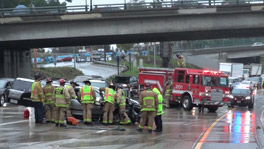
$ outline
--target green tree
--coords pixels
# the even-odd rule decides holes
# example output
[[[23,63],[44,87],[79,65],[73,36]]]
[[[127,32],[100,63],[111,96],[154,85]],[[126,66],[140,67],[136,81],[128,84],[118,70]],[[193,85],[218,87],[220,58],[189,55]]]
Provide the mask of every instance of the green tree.
[[[122,50],[127,51],[131,49],[132,47],[133,49],[134,44],[117,44],[117,48],[121,49]]]
[[[1,8],[13,8],[17,6],[18,5],[26,5],[24,6],[29,7],[31,6],[31,2],[35,7],[52,6],[56,6],[60,5],[62,6],[66,6],[66,2],[64,2],[60,3],[59,0],[1,0],[4,2],[2,3],[1,4]],[[64,1],[71,2],[72,2],[72,0],[66,0]]]

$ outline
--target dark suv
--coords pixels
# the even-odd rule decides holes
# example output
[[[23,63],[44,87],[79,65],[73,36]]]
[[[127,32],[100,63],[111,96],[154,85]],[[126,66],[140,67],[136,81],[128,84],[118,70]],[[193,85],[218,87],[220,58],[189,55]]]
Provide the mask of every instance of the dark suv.
[[[116,86],[123,86],[125,88],[136,88],[138,84],[138,81],[136,77],[134,76],[116,76],[113,81],[113,84]]]
[[[234,105],[243,106],[248,106],[249,109],[252,109],[254,104],[254,94],[250,89],[246,88],[235,88],[234,90],[233,88],[231,95],[230,94],[231,103],[231,107],[234,107]]]
[[[31,104],[31,98],[30,100],[31,92],[31,88],[34,81],[35,80],[23,78],[16,78],[13,84],[11,89],[9,90],[8,99],[11,103],[17,104],[19,105],[30,106]]]

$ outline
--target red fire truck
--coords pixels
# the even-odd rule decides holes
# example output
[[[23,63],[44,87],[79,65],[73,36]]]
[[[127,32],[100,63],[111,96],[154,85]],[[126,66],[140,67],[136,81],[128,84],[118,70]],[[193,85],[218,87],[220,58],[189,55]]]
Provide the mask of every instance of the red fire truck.
[[[220,107],[224,105],[229,103],[229,97],[228,76],[221,72],[208,70],[199,69],[177,68],[173,69],[159,68],[152,68],[141,67],[139,70],[139,75],[138,90],[142,90],[145,83],[149,83],[153,86],[158,88],[164,96],[165,90],[165,83],[169,80],[171,80],[173,85],[172,96],[171,101],[170,99],[170,104],[176,103],[180,103],[185,110],[190,111],[194,106],[203,107],[207,108],[209,111],[214,112]]]

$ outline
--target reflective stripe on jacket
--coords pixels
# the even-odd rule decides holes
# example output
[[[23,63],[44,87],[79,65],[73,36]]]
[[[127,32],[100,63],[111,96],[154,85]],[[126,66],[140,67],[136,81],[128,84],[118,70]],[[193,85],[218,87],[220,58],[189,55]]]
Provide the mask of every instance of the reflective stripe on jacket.
[[[43,99],[45,99],[44,103],[47,104],[54,104],[55,102],[55,100],[53,98],[54,89],[55,89],[51,84],[47,84],[49,85],[44,86],[43,91],[45,98]]]
[[[85,86],[81,88],[81,103],[94,103],[94,98],[93,100],[92,92],[93,88],[91,86],[85,85]]]
[[[43,99],[43,93],[42,88],[39,82],[38,81],[34,81],[36,82],[33,82],[31,89],[31,98],[33,102],[42,102],[40,101],[44,102],[42,101]]]
[[[118,90],[117,99],[117,104],[120,106],[125,106],[126,105],[126,101],[125,92],[121,89]]]
[[[56,107],[68,107],[67,104],[67,99],[66,99],[64,94],[65,90],[65,88],[60,86],[61,87],[57,87],[55,90],[56,105]]]
[[[158,101],[156,93],[151,90],[149,90],[141,92],[139,100],[140,102],[141,107],[141,111],[156,111],[156,110],[158,107]]]
[[[163,98],[160,92],[157,88],[154,88],[153,91],[157,94],[158,98],[158,102],[159,104],[158,103],[157,115],[162,115],[163,113]]]
[[[115,99],[115,91],[111,88],[106,88],[105,91],[104,98],[104,102],[108,102],[114,104],[114,99],[115,101],[114,97]]]

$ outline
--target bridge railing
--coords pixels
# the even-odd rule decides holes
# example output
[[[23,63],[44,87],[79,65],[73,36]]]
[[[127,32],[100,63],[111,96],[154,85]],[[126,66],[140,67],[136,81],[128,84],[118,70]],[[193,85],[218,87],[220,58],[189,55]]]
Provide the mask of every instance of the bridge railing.
[[[0,16],[5,16],[28,15],[48,14],[53,14],[68,13],[81,12],[85,12],[89,11],[88,7],[90,7],[87,5],[80,5],[76,6],[56,6],[42,7],[38,7],[20,8],[2,8],[0,12],[1,13]]]
[[[263,4],[264,0],[233,0],[229,2],[227,2],[224,0],[186,0],[188,1],[183,0],[179,0],[177,1],[173,1],[153,2],[131,3],[108,4],[93,5],[92,7],[91,7],[87,5],[69,6],[57,6],[41,7],[19,8],[0,8],[0,17],[6,16],[21,15],[25,15],[46,14],[58,14],[65,13],[86,12],[90,11],[99,12],[111,11],[132,10],[146,9],[167,8],[196,8],[205,7],[210,6],[208,7],[223,5],[221,6],[230,5],[242,5]]]

